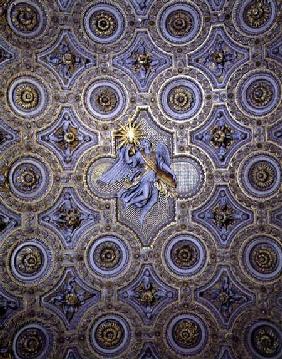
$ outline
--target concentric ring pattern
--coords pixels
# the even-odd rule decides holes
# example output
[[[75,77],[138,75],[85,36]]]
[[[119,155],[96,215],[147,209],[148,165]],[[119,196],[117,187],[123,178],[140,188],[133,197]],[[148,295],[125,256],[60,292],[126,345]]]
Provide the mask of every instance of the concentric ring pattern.
[[[182,359],[282,359],[281,294],[282,253],[282,10],[280,0],[0,0],[0,359]]]

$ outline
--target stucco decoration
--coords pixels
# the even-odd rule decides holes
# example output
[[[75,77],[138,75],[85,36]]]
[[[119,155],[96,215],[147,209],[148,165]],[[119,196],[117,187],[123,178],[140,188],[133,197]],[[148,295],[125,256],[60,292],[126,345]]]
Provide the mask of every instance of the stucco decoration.
[[[0,359],[282,359],[281,295],[282,248],[282,3],[278,0],[0,0]]]

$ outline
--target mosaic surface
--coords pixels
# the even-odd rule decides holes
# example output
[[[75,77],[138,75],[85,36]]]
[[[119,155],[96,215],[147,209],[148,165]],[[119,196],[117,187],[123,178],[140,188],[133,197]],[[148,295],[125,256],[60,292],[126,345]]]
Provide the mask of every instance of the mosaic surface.
[[[282,354],[282,87],[282,2],[276,0],[0,0],[0,359],[93,359],[100,358],[129,359],[282,359]],[[142,141],[137,145],[121,146],[116,134],[130,124],[141,133]],[[165,190],[160,178],[175,186],[171,192]]]

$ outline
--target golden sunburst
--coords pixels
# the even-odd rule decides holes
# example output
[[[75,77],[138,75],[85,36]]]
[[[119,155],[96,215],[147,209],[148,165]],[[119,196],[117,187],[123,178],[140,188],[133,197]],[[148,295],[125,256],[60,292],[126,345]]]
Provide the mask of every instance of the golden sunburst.
[[[143,136],[142,130],[140,129],[141,125],[136,123],[133,123],[130,119],[126,125],[121,125],[118,129],[115,134],[115,137],[117,137],[119,141],[119,143],[118,147],[120,147],[128,145],[132,145],[132,149],[134,153],[136,149],[139,145],[140,141]]]

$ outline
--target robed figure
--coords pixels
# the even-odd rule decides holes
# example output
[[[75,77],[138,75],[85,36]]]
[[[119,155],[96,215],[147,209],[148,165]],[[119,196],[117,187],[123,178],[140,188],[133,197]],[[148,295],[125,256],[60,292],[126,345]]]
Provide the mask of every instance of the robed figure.
[[[142,139],[137,145],[133,143],[128,143],[121,146],[117,153],[117,159],[109,169],[100,176],[100,181],[108,184],[123,180],[130,183],[129,188],[124,188],[118,193],[118,197],[122,200],[125,207],[133,206],[140,209],[140,222],[143,223],[147,214],[158,200],[160,194],[169,196],[173,195],[176,185],[176,177],[171,167],[171,162],[169,152],[167,146],[161,142],[157,143],[156,151],[152,151],[152,145],[150,141],[146,139]]]

